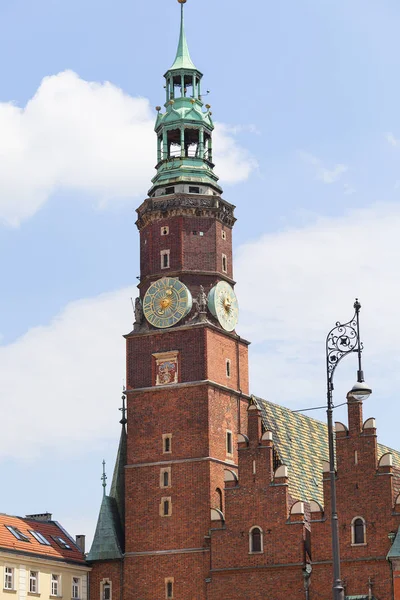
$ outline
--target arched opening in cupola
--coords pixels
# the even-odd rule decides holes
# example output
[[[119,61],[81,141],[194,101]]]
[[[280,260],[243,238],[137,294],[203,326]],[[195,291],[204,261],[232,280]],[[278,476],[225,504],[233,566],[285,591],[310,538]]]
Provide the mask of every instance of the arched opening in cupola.
[[[176,129],[167,131],[167,156],[168,158],[181,156],[181,136],[180,129]]]
[[[185,128],[184,149],[185,153],[185,157],[196,157],[196,158],[200,156],[200,130],[196,128]]]

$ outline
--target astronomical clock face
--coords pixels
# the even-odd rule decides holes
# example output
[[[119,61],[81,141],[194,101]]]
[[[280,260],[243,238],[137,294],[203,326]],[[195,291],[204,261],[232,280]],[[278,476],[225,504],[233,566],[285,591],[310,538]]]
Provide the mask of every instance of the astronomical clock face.
[[[225,330],[229,332],[234,330],[238,321],[238,303],[236,295],[232,287],[224,281],[220,281],[217,285],[212,288],[208,296],[208,307],[213,316],[217,318],[220,324]]]
[[[192,297],[190,292],[186,286],[176,278],[163,278],[151,284],[143,300],[143,311],[146,318],[149,323],[154,326],[161,329],[171,327],[176,324],[188,314],[192,308]]]

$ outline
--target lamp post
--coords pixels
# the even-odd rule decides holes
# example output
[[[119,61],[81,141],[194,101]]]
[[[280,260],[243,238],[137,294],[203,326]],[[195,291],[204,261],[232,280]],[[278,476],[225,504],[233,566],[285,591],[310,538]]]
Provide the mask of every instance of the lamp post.
[[[358,356],[358,362],[357,381],[350,393],[355,399],[360,400],[368,398],[372,391],[364,381],[361,359],[363,345],[360,340],[359,316],[361,305],[357,298],[354,305],[355,313],[352,319],[344,324],[337,322],[334,328],[329,332],[326,342],[327,395],[327,416],[329,447],[330,482],[331,504],[331,521],[332,543],[333,573],[333,600],[344,600],[344,588],[341,580],[340,565],[339,535],[336,494],[335,452],[333,426],[333,377],[338,363],[348,354],[356,352]]]

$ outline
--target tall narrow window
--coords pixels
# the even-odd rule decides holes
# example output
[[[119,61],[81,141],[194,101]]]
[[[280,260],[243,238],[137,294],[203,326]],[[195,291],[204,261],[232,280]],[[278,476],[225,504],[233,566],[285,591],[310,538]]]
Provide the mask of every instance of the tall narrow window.
[[[102,582],[102,592],[101,596],[102,600],[111,600],[111,583],[107,580],[106,580]]]
[[[55,574],[51,574],[51,596],[59,596],[60,594],[60,576]]]
[[[5,567],[4,572],[4,589],[9,590],[14,590],[14,568],[10,567]]]
[[[171,453],[172,451],[172,434],[164,434],[163,437],[163,453]]]
[[[160,508],[160,516],[163,517],[170,517],[172,514],[172,505],[171,498],[169,497],[165,497],[161,499]]]
[[[227,259],[226,255],[223,254],[222,257],[222,271],[225,273],[227,273]]]
[[[38,572],[36,571],[30,571],[29,580],[29,592],[33,594],[37,594],[38,592]]]
[[[76,577],[73,577],[72,580],[72,599],[75,600],[79,600],[81,596],[80,591],[80,578]]]
[[[226,434],[226,451],[228,455],[232,455],[233,453],[233,444],[232,433],[231,431],[227,431]]]
[[[263,539],[262,530],[258,527],[253,527],[249,533],[249,553],[259,553],[263,552]]]
[[[164,516],[168,516],[169,514],[169,500],[164,500],[163,505],[163,512]]]
[[[226,375],[229,379],[231,376],[231,363],[230,359],[227,359],[226,362]]]
[[[221,232],[221,235],[223,240],[226,240],[226,233],[223,229]]]
[[[161,228],[161,236],[164,236],[169,235],[169,228],[168,226],[164,226],[162,227]]]
[[[166,269],[170,267],[170,250],[164,250],[160,252],[161,258],[161,269]]]
[[[166,600],[171,599],[174,597],[173,594],[174,580],[171,578],[165,580]]]
[[[366,528],[365,521],[362,517],[358,517],[353,519],[352,526],[352,545],[365,544],[366,542]]]
[[[160,470],[160,487],[162,488],[166,488],[171,486],[171,467],[167,467],[169,468],[164,468]]]
[[[218,507],[221,512],[223,512],[223,496],[222,492],[220,488],[216,488],[216,492],[218,501]]]

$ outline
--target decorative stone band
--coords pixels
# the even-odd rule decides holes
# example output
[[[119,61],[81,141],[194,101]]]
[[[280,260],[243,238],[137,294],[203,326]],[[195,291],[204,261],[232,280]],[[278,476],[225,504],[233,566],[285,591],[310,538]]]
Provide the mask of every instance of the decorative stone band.
[[[208,457],[181,459],[170,460],[162,461],[131,464],[125,466],[126,469],[148,467],[162,466],[174,464],[191,463],[208,461],[217,463],[225,465],[230,468],[238,468],[238,466],[232,462],[223,460],[208,456]]]
[[[207,217],[212,216],[221,222],[232,227],[236,221],[234,214],[235,206],[228,203],[217,196],[202,196],[196,197],[185,195],[174,195],[167,198],[149,198],[137,209],[138,217],[136,224],[139,230],[151,222],[175,216],[196,216]]]
[[[158,551],[133,552],[126,552],[124,557],[137,556],[142,556],[161,555],[180,554],[199,553],[210,552],[210,549],[206,548],[192,548],[188,549],[177,549]]]

